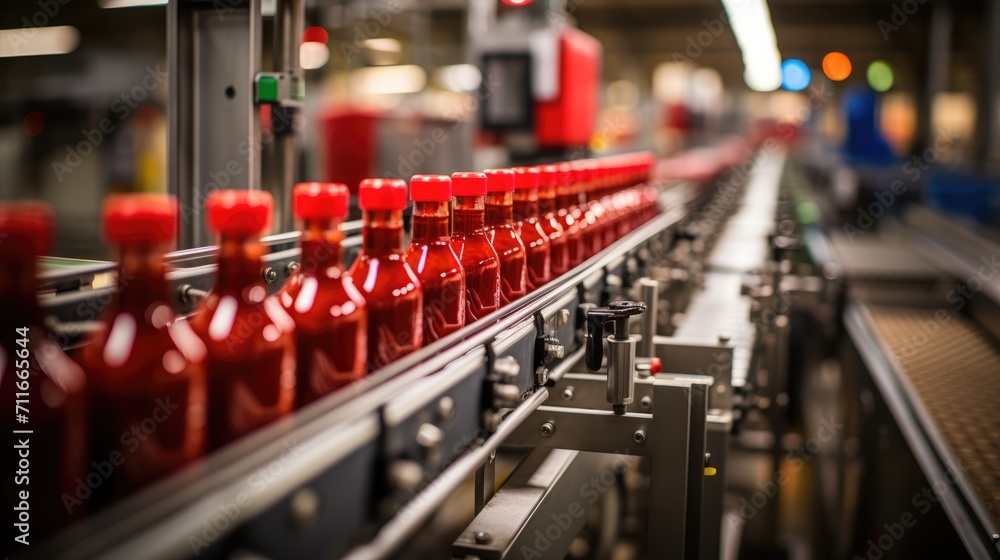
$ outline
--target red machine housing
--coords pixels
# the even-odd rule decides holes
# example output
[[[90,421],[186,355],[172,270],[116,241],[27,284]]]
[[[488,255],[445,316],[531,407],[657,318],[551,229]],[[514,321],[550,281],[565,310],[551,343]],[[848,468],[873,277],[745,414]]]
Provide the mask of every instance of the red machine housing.
[[[558,42],[559,79],[558,94],[554,99],[536,101],[535,116],[536,140],[539,146],[554,147],[588,145],[595,129],[602,54],[600,43],[593,37],[577,29],[567,28],[562,33]]]

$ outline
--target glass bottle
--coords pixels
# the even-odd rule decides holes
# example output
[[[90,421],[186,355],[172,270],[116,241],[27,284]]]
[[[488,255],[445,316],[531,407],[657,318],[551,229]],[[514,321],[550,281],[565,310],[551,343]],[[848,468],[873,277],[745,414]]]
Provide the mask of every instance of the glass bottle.
[[[410,196],[414,204],[411,241],[405,258],[418,277],[423,291],[423,329],[424,343],[428,344],[462,328],[465,324],[466,292],[465,276],[461,263],[451,247],[450,203],[452,197],[451,178],[445,175],[417,175],[410,179]]]
[[[280,296],[281,303],[295,323],[297,359],[296,402],[300,408],[363,377],[366,373],[367,351],[367,306],[364,298],[343,267],[341,243],[344,237],[340,226],[348,211],[349,191],[343,183],[299,183],[293,190],[293,211],[301,222],[301,250],[300,267],[289,279]]]
[[[209,449],[214,450],[291,412],[295,406],[296,379],[294,323],[275,296],[268,296],[262,276],[261,260],[266,250],[258,238],[269,226],[274,201],[267,191],[235,190],[220,190],[210,193],[206,204],[210,228],[219,233],[218,271],[215,286],[202,302],[191,326],[209,348],[206,363],[209,382]]]
[[[569,270],[568,238],[557,216],[556,195],[557,184],[559,176],[558,168],[554,165],[545,165],[540,168],[540,180],[538,190],[538,207],[539,223],[549,242],[551,266],[551,276],[554,278],[563,274]]]
[[[421,347],[423,343],[422,313],[423,295],[420,281],[405,259],[403,244],[403,211],[407,205],[407,184],[400,179],[364,179],[359,186],[359,205],[364,212],[363,239],[362,251],[350,270],[350,274],[366,299],[368,306],[368,372],[372,372]]]
[[[527,289],[529,293],[539,288],[551,279],[551,257],[548,238],[540,225],[538,215],[538,197],[539,171],[538,167],[522,167],[515,169],[514,218],[518,225],[518,232],[526,249],[527,257]]]
[[[92,409],[101,413],[92,415],[93,459],[97,463],[117,453],[124,457],[121,472],[109,477],[96,492],[104,499],[115,499],[139,488],[201,456],[205,448],[207,436],[207,409],[206,347],[185,320],[176,321],[170,303],[163,256],[174,242],[177,218],[176,199],[162,195],[111,195],[104,204],[105,238],[119,248],[118,290],[106,311],[101,327],[81,351],[80,362],[88,376]]]
[[[507,169],[489,169],[485,171],[487,178],[486,215],[487,237],[499,257],[501,282],[501,305],[505,305],[526,295],[526,251],[513,222],[514,171]]]
[[[485,210],[485,196],[487,192],[487,178],[485,174],[472,172],[461,172],[452,174],[452,190],[455,197],[454,216],[454,231],[452,237],[452,248],[462,263],[466,278],[466,324],[471,323],[499,309],[501,298],[500,268],[497,253],[489,242],[484,230]]]
[[[78,486],[89,473],[87,385],[83,370],[68,357],[43,325],[44,316],[36,296],[39,287],[36,261],[39,256],[48,251],[52,240],[52,211],[46,204],[25,202],[0,205],[0,325],[0,404],[9,416],[3,438],[5,461],[3,480],[0,484],[6,507],[7,537],[0,548],[3,553],[24,551],[13,537],[27,531],[30,546],[60,530],[88,509],[91,489],[85,484],[78,494]],[[23,531],[17,527],[21,492],[28,492],[27,504],[29,520]],[[28,472],[20,472],[21,452],[29,455]],[[63,496],[70,496],[64,504]]]

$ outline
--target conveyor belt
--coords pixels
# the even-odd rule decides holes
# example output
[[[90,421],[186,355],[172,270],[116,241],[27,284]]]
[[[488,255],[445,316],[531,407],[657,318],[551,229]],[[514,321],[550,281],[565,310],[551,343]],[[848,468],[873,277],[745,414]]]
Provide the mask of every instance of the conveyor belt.
[[[746,384],[753,345],[757,335],[756,324],[750,321],[750,298],[741,294],[742,274],[719,272],[707,272],[705,276],[704,289],[693,297],[685,312],[685,319],[673,335],[675,339],[715,343],[721,333],[728,334],[734,347],[732,370],[732,385],[739,388]]]
[[[870,306],[869,310],[874,326],[903,374],[916,392],[940,433],[970,480],[995,521],[1000,522],[1000,384],[1000,346],[972,323],[954,313],[950,313],[942,324],[934,316],[942,310],[880,306]]]

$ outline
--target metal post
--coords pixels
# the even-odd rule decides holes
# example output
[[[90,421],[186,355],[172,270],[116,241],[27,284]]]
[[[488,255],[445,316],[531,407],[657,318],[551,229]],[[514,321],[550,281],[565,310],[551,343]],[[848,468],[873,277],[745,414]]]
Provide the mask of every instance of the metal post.
[[[949,2],[943,1],[935,1],[932,7],[932,13],[929,19],[929,31],[925,96],[921,107],[920,124],[924,134],[924,148],[934,148],[935,142],[935,133],[932,123],[932,114],[933,102],[936,94],[946,89],[951,46],[952,22],[952,10]]]
[[[643,278],[639,280],[640,290],[640,299],[646,306],[646,310],[641,319],[640,328],[641,336],[636,353],[640,357],[647,358],[655,356],[654,338],[656,334],[658,313],[657,306],[658,300],[659,282],[651,278]]]
[[[293,226],[291,207],[291,189],[297,178],[298,155],[296,142],[298,132],[296,124],[299,104],[284,100],[272,106],[272,132],[275,140],[270,162],[271,170],[266,187],[273,195],[275,203],[272,230],[278,232],[290,231]],[[304,0],[278,0],[274,28],[275,71],[291,82],[290,91],[297,92],[303,87],[299,58],[299,47],[303,38]]]
[[[984,40],[986,46],[981,68],[982,82],[981,96],[978,104],[977,143],[978,160],[985,167],[994,170],[1000,161],[1000,128],[997,124],[998,112],[997,104],[1000,100],[1000,78],[997,67],[1000,62],[1000,0],[988,0],[985,7]]]
[[[492,451],[489,455],[483,465],[476,470],[475,491],[475,513],[478,515],[493,496],[495,492],[495,466],[496,452]]]
[[[690,463],[691,403],[692,388],[690,382],[679,380],[658,380],[654,386],[652,431],[655,444],[650,452],[650,499],[647,555],[651,558],[685,558],[685,542],[687,526],[689,467]]]
[[[260,70],[262,28],[260,1],[212,3],[190,0],[175,0],[168,3],[168,57],[170,106],[168,112],[168,183],[170,192],[178,197],[180,208],[178,249],[203,246],[210,242],[205,223],[205,200],[211,191],[226,188],[257,189],[261,187],[259,111],[254,103],[254,78]]]

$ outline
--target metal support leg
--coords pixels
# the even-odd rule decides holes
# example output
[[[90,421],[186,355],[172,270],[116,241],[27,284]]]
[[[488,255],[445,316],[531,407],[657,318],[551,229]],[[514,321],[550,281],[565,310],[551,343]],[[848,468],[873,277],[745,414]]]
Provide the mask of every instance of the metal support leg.
[[[641,301],[646,304],[646,311],[641,317],[640,327],[641,337],[637,345],[636,356],[643,358],[649,358],[655,356],[654,340],[657,328],[659,289],[659,282],[651,278],[643,278],[639,280]]]
[[[692,402],[691,398],[692,388],[690,383],[682,380],[658,381],[654,387],[652,430],[656,440],[650,455],[650,502],[647,555],[651,558],[685,558],[685,544],[687,525],[691,427]]]
[[[475,490],[475,513],[478,515],[493,496],[495,492],[495,470],[496,452],[492,451],[481,467],[476,471]]]

